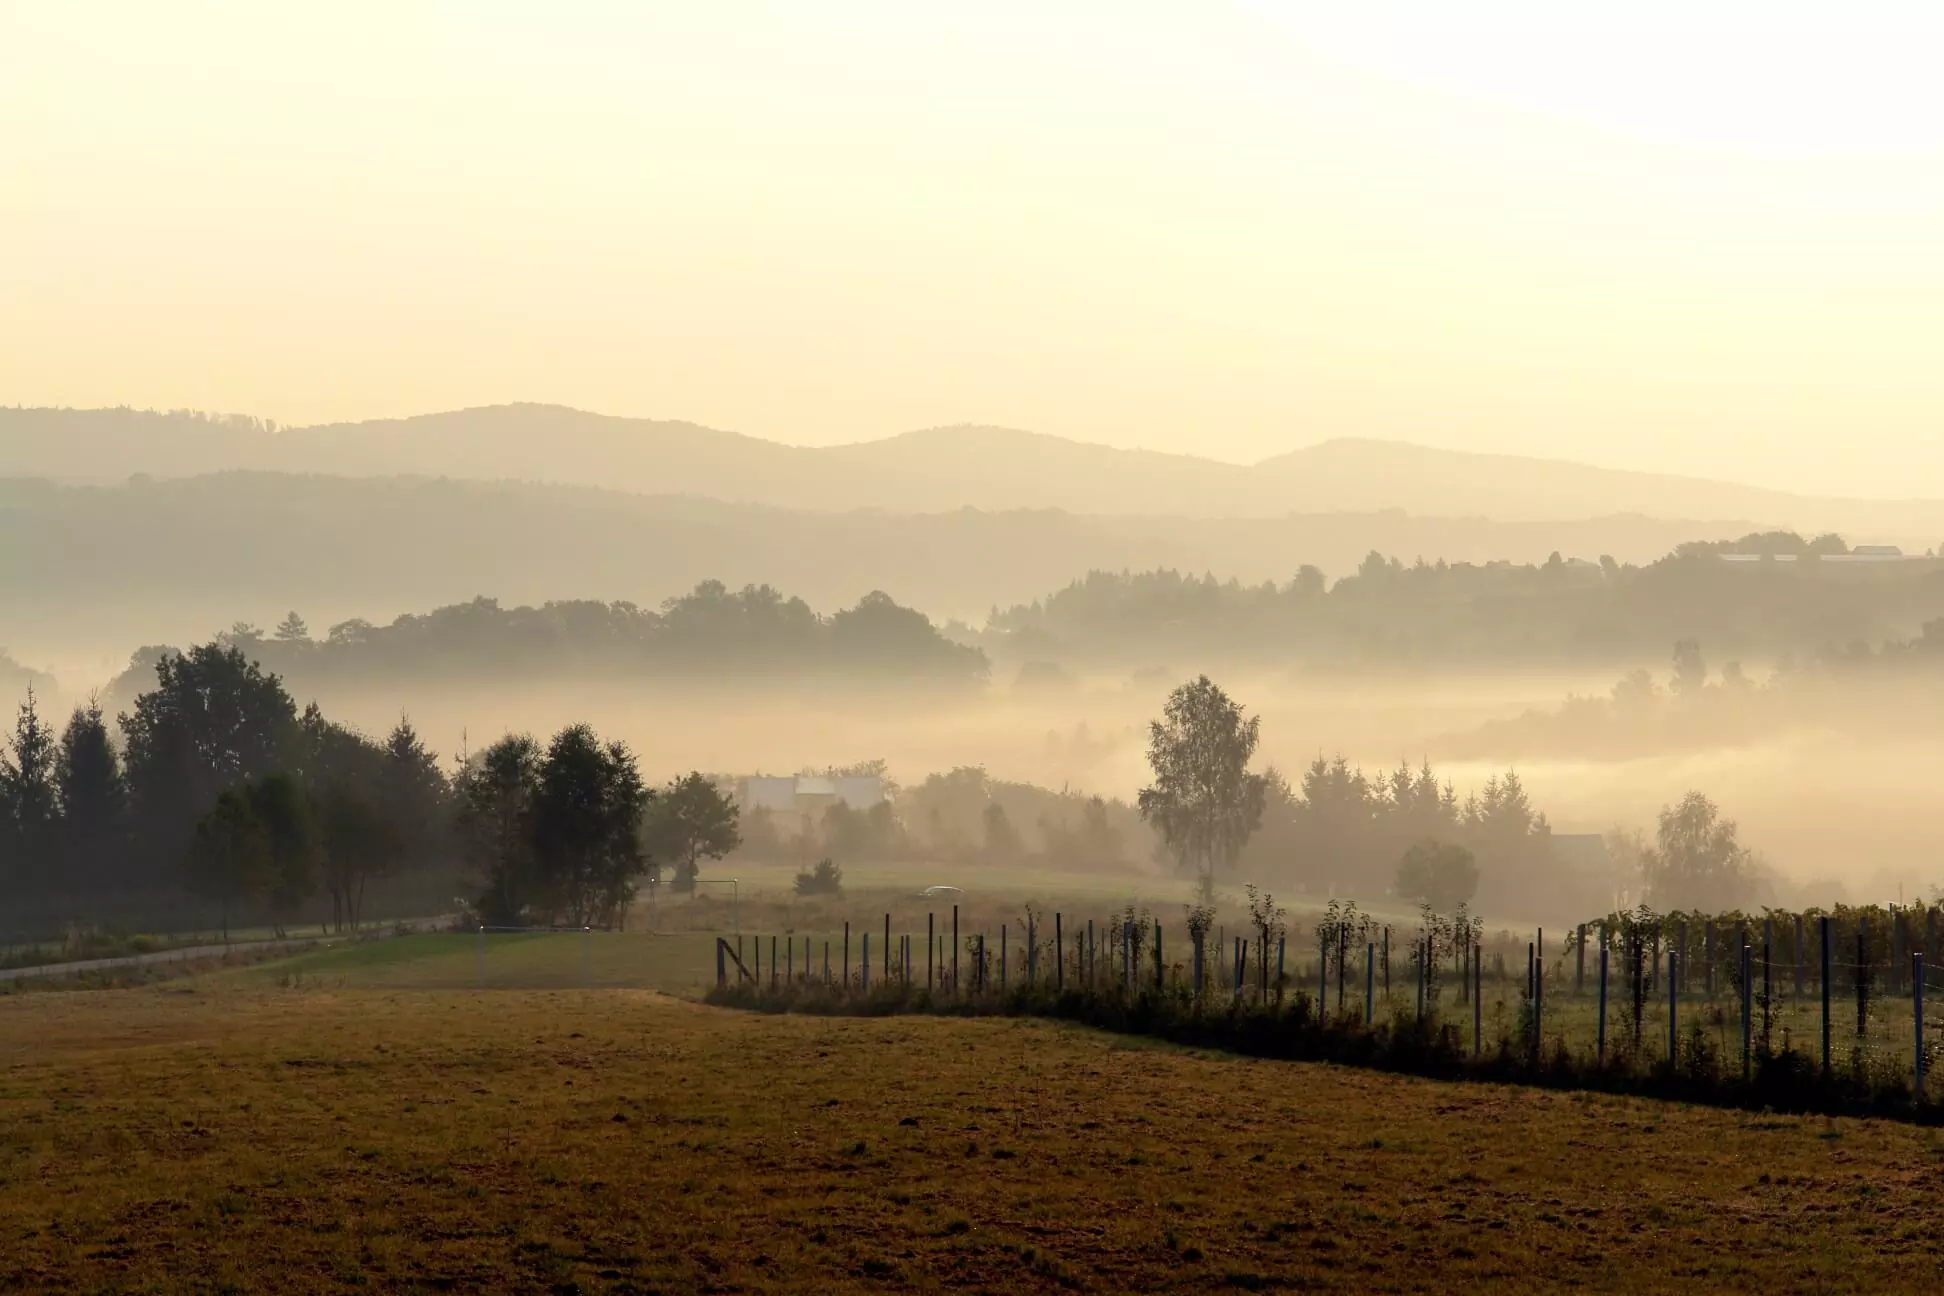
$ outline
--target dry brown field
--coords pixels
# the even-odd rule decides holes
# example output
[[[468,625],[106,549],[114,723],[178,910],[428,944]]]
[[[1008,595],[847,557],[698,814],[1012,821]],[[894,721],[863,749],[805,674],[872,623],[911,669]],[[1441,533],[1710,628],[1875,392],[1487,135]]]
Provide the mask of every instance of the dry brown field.
[[[164,985],[0,999],[0,1291],[753,1292],[1346,1290],[1351,1291],[1895,1291],[1934,1287],[1944,1261],[1935,1208],[1944,1192],[1944,1139],[1903,1123],[1755,1115],[1602,1097],[1416,1080],[1363,1071],[1195,1053],[1036,1020],[764,1018],[647,991],[320,988],[275,984],[257,968]]]

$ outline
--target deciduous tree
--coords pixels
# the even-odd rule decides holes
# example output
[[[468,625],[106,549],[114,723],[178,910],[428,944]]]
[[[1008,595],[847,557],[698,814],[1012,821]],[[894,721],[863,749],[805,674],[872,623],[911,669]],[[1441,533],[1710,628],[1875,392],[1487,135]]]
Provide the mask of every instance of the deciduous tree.
[[[1440,914],[1452,914],[1476,895],[1480,871],[1472,852],[1457,844],[1427,839],[1411,846],[1399,862],[1393,887],[1398,898],[1428,905]]]
[[[679,891],[692,891],[703,859],[720,860],[742,844],[737,802],[698,771],[671,782],[655,796],[644,817],[644,840],[650,857],[650,878],[657,881],[662,861],[670,862],[675,869],[674,886]]]
[[[1264,779],[1248,770],[1259,739],[1259,717],[1245,717],[1243,708],[1204,675],[1174,690],[1166,704],[1163,717],[1150,724],[1149,759],[1155,782],[1140,792],[1138,803],[1142,816],[1157,829],[1183,868],[1193,872],[1201,881],[1205,893],[1212,893],[1215,870],[1233,863],[1261,820],[1265,796]]]

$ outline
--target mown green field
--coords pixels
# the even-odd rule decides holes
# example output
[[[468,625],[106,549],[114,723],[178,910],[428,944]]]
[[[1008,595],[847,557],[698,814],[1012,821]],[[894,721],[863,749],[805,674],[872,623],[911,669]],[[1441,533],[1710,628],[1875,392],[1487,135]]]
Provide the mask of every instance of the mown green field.
[[[1944,1248],[1932,1224],[1944,1173],[1944,1143],[1935,1131],[1898,1123],[1774,1117],[1199,1054],[1032,1020],[808,1019],[739,1014],[644,990],[437,988],[470,955],[427,938],[400,938],[165,986],[0,1000],[0,1290],[732,1292],[1344,1290],[1917,1290],[1934,1284]],[[510,938],[508,960],[557,937]]]

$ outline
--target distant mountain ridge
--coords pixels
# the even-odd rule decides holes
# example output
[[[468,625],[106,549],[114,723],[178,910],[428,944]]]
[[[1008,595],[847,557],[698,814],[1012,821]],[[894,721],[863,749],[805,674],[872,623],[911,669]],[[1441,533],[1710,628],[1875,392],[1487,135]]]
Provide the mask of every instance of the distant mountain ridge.
[[[1851,538],[1931,545],[1944,536],[1944,502],[1817,499],[1727,482],[1607,469],[1568,461],[1441,450],[1392,441],[1334,438],[1245,467],[1187,455],[1115,448],[1032,432],[967,424],[821,448],[796,447],[683,422],[604,416],[552,405],[514,404],[395,419],[273,430],[251,420],[219,420],[127,410],[0,409],[0,476],[43,477],[70,483],[117,484],[136,474],[178,478],[234,470],[378,477],[408,476],[540,482],[817,511],[883,510],[900,513],[1042,509],[1094,516],[1236,518],[1395,510],[1445,518],[1474,516],[1514,522],[1636,515],[1665,518],[1737,518],[1766,526],[1851,532]]]

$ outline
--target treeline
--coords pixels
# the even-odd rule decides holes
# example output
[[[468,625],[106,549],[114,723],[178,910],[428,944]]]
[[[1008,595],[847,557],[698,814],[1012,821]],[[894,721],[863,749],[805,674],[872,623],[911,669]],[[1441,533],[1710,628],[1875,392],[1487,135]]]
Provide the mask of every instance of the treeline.
[[[733,591],[712,580],[652,611],[627,602],[570,601],[507,609],[490,597],[398,618],[386,627],[351,619],[316,634],[296,611],[270,630],[239,622],[218,640],[305,687],[340,685],[582,675],[720,677],[746,682],[757,671],[767,678],[865,678],[881,683],[971,687],[984,681],[989,667],[981,650],[945,639],[925,616],[877,592],[827,617],[765,585]],[[172,648],[143,648],[110,692],[127,695]]]
[[[1545,814],[1534,806],[1515,770],[1489,779],[1481,790],[1461,797],[1450,782],[1440,782],[1428,765],[1371,776],[1342,759],[1318,758],[1292,784],[1276,769],[1266,771],[1262,823],[1240,856],[1243,875],[1314,896],[1387,893],[1411,902],[1427,901],[1445,913],[1464,903],[1505,913],[1595,899],[1611,889],[1611,875],[1562,853]],[[1428,843],[1457,850],[1434,859],[1409,859],[1412,849]]]
[[[930,861],[974,870],[981,866],[1044,863],[1071,871],[1115,872],[1141,867],[1154,858],[1154,839],[1133,806],[1124,801],[993,778],[981,767],[958,767],[905,789],[888,782],[886,800],[866,808],[837,803],[808,818],[777,816],[762,806],[741,811],[739,856],[757,861],[807,864],[826,856],[842,861]],[[866,762],[847,771],[883,775],[882,762]]]
[[[1678,639],[1701,639],[1734,656],[1771,659],[1899,638],[1944,615],[1944,584],[1937,561],[1823,562],[1819,558],[1848,554],[1841,538],[1763,532],[1733,542],[1688,544],[1647,566],[1552,557],[1542,564],[1406,562],[1373,551],[1355,573],[1331,583],[1314,567],[1301,568],[1290,581],[1252,584],[1166,569],[1143,572],[1096,571],[1041,600],[992,612],[980,641],[995,658],[1137,667],[1178,655],[1216,661],[1502,666],[1637,660]],[[1726,554],[1798,555],[1793,562],[1733,562]]]
[[[698,774],[650,789],[625,743],[603,742],[587,725],[569,725],[547,742],[511,734],[477,754],[463,753],[451,778],[405,718],[380,740],[328,720],[314,704],[300,711],[281,679],[232,645],[210,644],[159,658],[152,682],[112,724],[97,703],[75,710],[59,728],[43,717],[33,693],[19,708],[12,734],[0,743],[0,894],[10,935],[42,938],[70,925],[270,926],[280,933],[301,921],[341,930],[364,921],[371,892],[383,889],[389,909],[423,915],[462,907],[484,922],[511,925],[620,925],[640,883],[657,884],[666,865],[691,884],[701,858],[720,857],[736,846],[733,802]]]
[[[450,904],[452,843],[445,830],[448,788],[437,759],[404,719],[381,740],[329,722],[314,706],[300,713],[281,681],[232,649],[209,645],[158,660],[152,683],[112,722],[97,702],[75,709],[57,729],[30,692],[0,757],[0,885],[15,928],[44,928],[74,919],[114,923],[228,921],[239,913],[280,927],[302,916],[341,926],[357,923],[371,882],[383,878],[410,904]]]
[[[356,618],[317,628],[293,611],[273,627],[238,622],[220,637],[301,688],[559,678],[590,673],[620,679],[844,681],[961,691],[978,689],[1001,661],[1008,687],[1058,691],[1087,670],[1165,670],[1171,661],[1274,667],[1495,670],[1538,665],[1638,664],[1679,640],[1698,640],[1726,659],[1928,668],[1944,635],[1944,584],[1937,561],[1846,562],[1841,539],[1765,532],[1730,543],[1692,543],[1647,566],[1553,557],[1541,564],[1404,561],[1372,552],[1355,573],[1332,582],[1310,565],[1286,581],[1251,584],[1162,568],[1140,572],[1096,571],[1041,600],[992,611],[983,627],[934,621],[879,591],[828,615],[766,584],[729,588],[711,580],[657,607],[585,600],[510,607],[485,596],[379,625]],[[108,696],[131,698],[169,647],[141,648]],[[1794,557],[1790,562],[1727,561],[1759,553]]]

